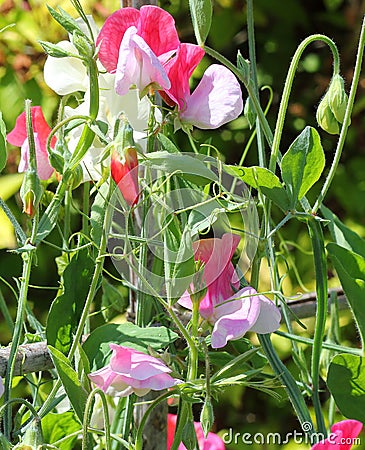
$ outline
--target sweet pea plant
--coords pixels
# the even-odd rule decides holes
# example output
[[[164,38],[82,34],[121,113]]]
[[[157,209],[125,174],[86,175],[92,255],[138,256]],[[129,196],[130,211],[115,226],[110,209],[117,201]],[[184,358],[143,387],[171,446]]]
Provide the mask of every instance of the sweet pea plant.
[[[272,394],[277,386],[283,386],[310,448],[351,448],[351,440],[360,434],[365,416],[364,310],[362,303],[365,292],[365,241],[346,226],[323,204],[343,150],[363,61],[365,26],[361,32],[351,87],[347,96],[340,72],[339,52],[333,40],[322,34],[309,36],[300,44],[290,64],[273,132],[260,103],[256,70],[252,0],[247,0],[249,59],[238,53],[236,65],[205,45],[212,18],[211,0],[190,0],[190,10],[197,44],[181,42],[173,17],[158,6],[123,7],[112,14],[99,29],[91,16],[86,16],[78,0],[71,0],[76,12],[74,18],[60,8],[48,8],[52,17],[68,32],[69,39],[56,43],[40,42],[48,56],[44,69],[44,80],[60,97],[57,120],[52,128],[45,119],[41,108],[26,100],[25,109],[8,134],[0,121],[0,167],[6,164],[6,142],[22,149],[18,171],[24,173],[20,194],[28,224],[25,231],[2,199],[0,204],[15,228],[23,271],[17,283],[17,315],[12,326],[13,334],[1,392],[2,448],[107,449],[224,449],[223,439],[211,432],[214,422],[214,402],[220,392],[234,385],[246,385]],[[314,335],[307,339],[294,331],[293,322],[303,325],[291,311],[278,268],[275,242],[289,220],[305,223],[311,241],[316,279],[316,314]],[[290,93],[300,58],[307,47],[316,40],[326,44],[333,55],[333,78],[317,109],[318,129],[307,125],[287,150],[280,145]],[[244,112],[257,138],[258,166],[244,165],[249,143],[238,165],[225,164],[218,148],[195,140],[194,129],[216,129],[239,117]],[[39,246],[51,245],[58,250],[57,264],[60,282],[45,325],[39,322],[28,304],[28,292]],[[24,375],[28,385],[27,398],[14,398],[13,381],[20,344],[45,340],[54,365],[47,373]],[[349,348],[330,337],[339,324],[336,296],[332,296],[329,316],[327,270],[328,258],[335,268],[358,328],[361,349]],[[275,332],[289,339],[299,376],[292,374],[280,359],[270,337]],[[340,134],[328,173],[324,177],[325,159],[320,133]],[[195,89],[191,88],[193,73],[206,54],[217,62],[209,65]],[[271,290],[258,292],[263,260],[267,259]],[[316,182],[322,187],[313,206],[305,197]],[[186,134],[190,148],[179,148],[177,136]],[[321,402],[320,391],[326,389],[331,394],[330,404]],[[305,359],[300,342],[311,347],[310,363]],[[157,436],[158,445],[145,438],[151,428]],[[156,413],[162,409],[162,426],[155,427]],[[335,409],[347,419],[336,423]],[[324,233],[328,229],[331,239],[325,246]],[[167,414],[168,403],[176,414]]]

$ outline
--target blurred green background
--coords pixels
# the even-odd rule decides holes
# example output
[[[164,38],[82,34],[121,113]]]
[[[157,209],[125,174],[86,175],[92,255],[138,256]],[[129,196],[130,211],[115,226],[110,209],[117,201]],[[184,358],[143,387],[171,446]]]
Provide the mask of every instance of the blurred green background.
[[[348,89],[352,78],[357,42],[365,6],[364,1],[326,0],[254,0],[259,86],[270,85],[274,93],[273,102],[268,114],[269,123],[274,127],[282,89],[290,61],[299,43],[307,36],[314,33],[325,33],[337,43],[341,57],[341,71]],[[17,116],[22,112],[25,98],[31,98],[34,105],[41,105],[49,122],[53,124],[59,99],[44,83],[42,70],[46,57],[37,40],[56,42],[67,37],[65,33],[49,15],[44,1],[36,0],[0,0],[0,29],[7,28],[0,33],[0,106],[8,131],[13,128]],[[341,162],[332,187],[325,202],[341,219],[361,235],[365,236],[365,95],[365,75],[362,74],[350,128]],[[235,387],[220,398],[216,413],[216,430],[231,430],[238,433],[278,432],[283,434],[301,430],[282,391],[282,403],[258,391]],[[281,146],[283,153],[305,125],[316,126],[315,117],[316,106],[329,84],[332,72],[332,58],[329,50],[323,44],[312,44],[304,54],[294,83]],[[240,0],[215,0],[213,22],[207,44],[219,51],[234,63],[238,49],[248,59],[246,23],[246,3]],[[291,295],[303,290],[294,273],[298,272],[305,287],[312,291],[314,276],[311,255],[306,254],[310,247],[305,227],[298,222],[290,222],[283,231],[291,261],[284,250],[282,270],[287,273],[286,294]],[[201,143],[210,141],[231,164],[238,162],[251,133],[245,118],[241,117],[226,127],[211,132],[195,130],[195,136]],[[13,315],[15,311],[15,298],[6,282],[15,287],[14,277],[20,277],[22,259],[6,250],[16,245],[12,229],[2,214],[0,216],[0,287]],[[22,214],[18,192],[22,176],[17,174],[19,149],[9,148],[8,164],[0,179],[0,195],[6,199],[13,212],[26,228],[27,224]],[[54,261],[57,251],[47,246],[41,246],[32,277],[32,285],[55,286],[58,280],[57,268]],[[182,41],[195,42],[189,17],[187,0],[162,1],[161,6],[174,15]],[[52,290],[31,288],[29,297],[37,316],[44,321],[49,306],[56,293]],[[87,12],[93,14],[99,24],[120,5],[117,0],[82,1]],[[345,342],[356,346],[356,332],[349,314],[341,314],[342,335]],[[320,131],[328,167],[333,155],[337,138]],[[290,357],[291,351],[288,342],[281,338],[274,337],[284,361],[295,371]],[[292,442],[286,446],[252,444],[252,449],[309,448]],[[70,13],[75,14],[69,1],[49,0],[48,4],[53,7],[60,6]],[[5,344],[12,338],[2,319],[0,325],[0,343]],[[248,154],[245,164],[250,165],[258,163],[254,143]],[[197,79],[212,61],[206,58],[196,74]],[[238,437],[239,444],[226,446],[230,449],[242,449],[247,446]],[[183,151],[187,150],[185,138],[182,134],[178,139]],[[262,105],[268,102],[268,90],[261,93]],[[329,277],[333,286],[338,283],[329,267]],[[318,191],[315,187],[309,196],[314,199]],[[263,272],[262,289],[268,285]],[[309,331],[314,323],[309,319],[307,323]]]

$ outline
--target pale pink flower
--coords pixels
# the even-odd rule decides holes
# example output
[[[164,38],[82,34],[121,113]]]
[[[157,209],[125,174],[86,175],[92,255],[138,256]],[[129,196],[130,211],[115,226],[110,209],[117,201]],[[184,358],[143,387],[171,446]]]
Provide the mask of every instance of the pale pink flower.
[[[48,155],[46,143],[51,130],[44,117],[42,110],[40,106],[33,106],[31,110],[33,128],[36,151],[36,156],[38,176],[42,180],[48,180],[54,171],[53,167],[50,165]],[[21,157],[18,169],[19,172],[25,172],[29,166],[29,146],[26,125],[26,120],[25,111],[17,117],[15,128],[7,135],[8,142],[13,145],[21,148]],[[51,147],[54,147],[57,138],[54,137],[51,142]]]
[[[158,58],[144,40],[137,33],[136,27],[132,26],[125,33],[120,46],[118,64],[117,63],[115,87],[116,93],[122,96],[126,94],[131,86],[134,86],[140,90],[142,96],[146,88],[151,86],[157,89],[168,89],[170,86],[170,82],[162,65]]]
[[[195,260],[205,262],[203,278],[206,285],[207,291],[199,306],[200,315],[213,325],[211,344],[213,348],[220,348],[225,346],[229,340],[240,339],[248,330],[263,334],[273,332],[279,327],[281,315],[279,309],[266,297],[257,293],[255,289],[248,286],[236,292],[239,287],[239,280],[233,266],[231,259],[240,241],[240,237],[236,235],[227,233],[220,238],[206,239],[195,242],[193,246]],[[187,309],[192,309],[192,302],[188,291],[186,291],[178,302]],[[194,292],[194,286],[190,287]]]
[[[197,437],[198,445],[200,450],[225,450],[225,446],[223,441],[216,433],[209,432],[205,439],[203,431],[201,424],[198,422],[194,422],[194,426]],[[167,450],[170,450],[173,442],[176,428],[177,416],[173,414],[168,414],[168,420],[167,443]],[[181,442],[177,450],[186,450],[186,446]]]
[[[225,346],[229,340],[235,340],[241,338],[248,331],[264,334],[274,332],[279,328],[281,316],[279,309],[267,298],[259,293],[253,288],[249,286],[240,290],[215,308],[213,323],[214,323],[211,340],[211,344],[213,348],[221,348]]]
[[[359,435],[363,428],[363,424],[356,420],[348,419],[334,424],[331,428],[331,432],[327,439],[312,446],[310,450],[347,450],[351,449],[355,442],[355,438]]]
[[[94,372],[89,374],[90,380],[103,390],[106,394],[121,397],[127,396],[133,393],[139,396],[145,395],[151,390],[162,390],[174,386],[180,382],[169,375],[171,371],[161,360],[146,354],[127,347],[111,343],[110,346],[113,352],[112,356],[108,365]]]
[[[108,72],[116,74],[116,91],[121,95],[127,91],[131,85],[135,85],[143,92],[150,84],[159,86],[163,89],[167,89],[171,86],[169,81],[158,57],[164,54],[177,49],[180,44],[173,17],[168,13],[157,6],[145,5],[139,10],[129,7],[118,10],[107,19],[98,36],[96,44],[99,48],[99,59]]]
[[[190,94],[189,80],[194,70],[204,55],[204,51],[198,46],[190,44],[180,44],[175,56],[169,59],[164,66],[171,83],[171,88],[165,91],[167,95],[172,101],[178,105],[179,114],[179,118],[182,123],[186,125],[195,126],[202,129],[215,129],[226,123],[235,119],[240,115],[243,109],[243,104],[241,88],[239,82],[230,70],[223,66],[214,64],[208,67],[196,89]]]

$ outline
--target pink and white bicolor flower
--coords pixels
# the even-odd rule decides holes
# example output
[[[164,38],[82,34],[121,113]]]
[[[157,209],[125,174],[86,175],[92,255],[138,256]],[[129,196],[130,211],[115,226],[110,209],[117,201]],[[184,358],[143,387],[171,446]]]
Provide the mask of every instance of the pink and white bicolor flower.
[[[316,444],[311,447],[311,450],[350,450],[355,443],[355,439],[359,435],[363,428],[363,424],[357,420],[349,419],[334,424],[331,428],[331,432],[327,439]]]
[[[31,112],[36,152],[37,169],[38,175],[41,180],[48,180],[54,172],[54,170],[49,161],[47,149],[47,140],[50,133],[51,129],[46,121],[40,106],[31,107]],[[17,118],[15,127],[7,136],[8,143],[21,148],[21,157],[18,168],[18,172],[26,172],[29,166],[29,145],[26,127],[26,116],[24,111]],[[57,138],[54,137],[51,142],[51,147],[54,147]]]
[[[281,315],[279,309],[265,296],[257,293],[255,289],[249,286],[237,291],[239,287],[239,280],[233,266],[231,259],[240,241],[240,237],[226,232],[221,238],[204,239],[193,243],[194,258],[204,263],[204,273],[203,278],[206,284],[207,291],[200,303],[199,310],[201,316],[213,325],[211,344],[213,348],[223,348],[229,340],[235,340],[241,338],[249,330],[263,334],[272,332],[279,328]],[[192,302],[187,290],[178,302],[183,306],[192,310]]]
[[[94,372],[89,374],[90,380],[104,391],[106,394],[118,397],[124,397],[134,393],[139,396],[145,395],[151,390],[161,390],[172,387],[181,381],[173,378],[169,374],[171,371],[161,360],[134,349],[111,343],[110,347],[113,353],[108,365]]]
[[[143,93],[150,85],[164,89],[170,88],[170,83],[159,57],[178,48],[180,43],[172,16],[162,9],[156,6],[146,5],[139,10],[129,7],[118,10],[107,19],[98,36],[96,43],[99,48],[99,59],[107,71],[116,75],[116,91],[120,96],[127,92],[130,87],[134,85]]]
[[[190,94],[189,80],[193,72],[204,55],[204,51],[201,47],[191,44],[186,44],[182,43],[178,49],[176,55],[166,61],[164,67],[171,83],[171,88],[165,91],[166,95],[178,106],[179,116],[180,122],[185,126],[193,126],[203,129],[215,129],[226,123],[235,119],[240,115],[243,109],[243,104],[241,88],[239,82],[231,71],[222,65],[213,64],[206,70],[200,82],[194,91]]]

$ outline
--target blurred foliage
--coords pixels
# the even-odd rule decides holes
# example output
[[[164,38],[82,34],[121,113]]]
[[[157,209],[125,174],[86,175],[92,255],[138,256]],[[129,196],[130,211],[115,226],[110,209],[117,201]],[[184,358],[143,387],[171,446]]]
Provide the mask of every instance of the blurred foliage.
[[[365,5],[362,0],[300,0],[254,0],[259,86],[270,85],[274,93],[274,100],[268,115],[269,124],[274,127],[281,93],[290,60],[301,40],[312,33],[323,33],[334,39],[339,48],[341,57],[341,71],[348,89],[351,81],[357,41]],[[37,40],[56,42],[66,38],[65,33],[50,16],[43,0],[0,0],[0,64],[0,106],[8,131],[12,129],[16,118],[23,110],[25,98],[30,98],[34,105],[41,105],[50,124],[55,117],[59,98],[43,83],[42,68],[46,58]],[[365,74],[361,80],[344,154],[332,187],[325,204],[361,235],[365,235],[365,204],[363,200],[365,191],[365,114]],[[282,390],[283,401],[279,403],[265,394],[243,388],[233,388],[228,396],[221,396],[216,413],[216,427],[223,432],[230,428],[241,433],[301,431]],[[296,77],[290,103],[281,147],[284,152],[306,124],[315,127],[315,110],[330,81],[332,68],[332,59],[329,50],[321,44],[314,44],[305,53]],[[234,63],[238,48],[247,59],[246,4],[243,0],[215,0],[212,28],[206,44],[221,52]],[[293,221],[283,231],[286,241],[277,241],[277,250],[282,252],[281,273],[288,272],[286,288],[288,295],[302,290],[296,271],[307,289],[313,289],[314,274],[311,255],[307,253],[310,246],[304,225]],[[195,130],[195,137],[201,142],[210,141],[230,163],[237,163],[251,134],[245,118],[239,118],[225,128],[210,132]],[[16,183],[19,178],[6,178],[17,172],[20,151],[12,147],[9,151],[7,168],[0,178],[0,195],[8,201],[9,206],[26,227],[17,195],[10,197],[17,191]],[[60,252],[44,245],[40,248],[37,264],[32,275],[32,284],[57,288],[57,268],[54,259]],[[194,36],[189,17],[187,0],[164,0],[159,4],[174,15],[182,40],[194,42]],[[0,276],[12,285],[21,272],[21,262],[19,256],[0,250]],[[121,4],[116,0],[83,0],[84,8],[100,23]],[[30,288],[29,296],[38,317],[44,318],[55,294],[54,290]],[[14,247],[14,238],[4,217],[0,216],[0,246]],[[320,131],[328,166],[335,148],[337,138]],[[351,342],[357,339],[350,315],[341,317],[343,338]],[[290,356],[288,342],[278,339],[283,359],[295,373],[295,368]],[[16,300],[6,284],[0,283],[11,312],[15,312]],[[73,15],[71,3],[67,0],[48,0],[48,4],[53,7],[60,6]],[[251,449],[304,448],[309,447],[289,444],[285,446],[253,444]],[[2,320],[0,326],[0,341],[4,343],[10,340],[10,334]],[[245,165],[258,163],[254,143],[246,159]],[[211,61],[207,57],[195,75],[199,77]],[[268,102],[268,91],[262,91],[261,98],[263,106]],[[182,134],[178,139],[182,149],[189,149]],[[228,449],[243,449],[247,445],[241,444],[227,446]],[[267,286],[267,281],[263,275],[261,287]],[[314,325],[308,321],[309,330]]]

